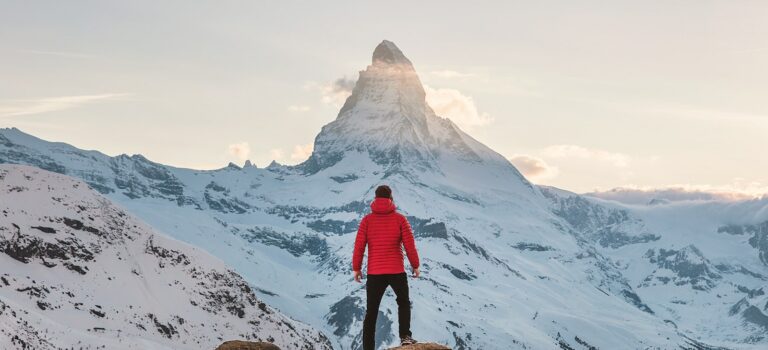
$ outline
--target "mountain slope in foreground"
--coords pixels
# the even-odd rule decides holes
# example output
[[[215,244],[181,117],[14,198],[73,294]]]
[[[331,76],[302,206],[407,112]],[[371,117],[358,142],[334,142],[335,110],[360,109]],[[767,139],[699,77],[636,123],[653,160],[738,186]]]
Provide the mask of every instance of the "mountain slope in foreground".
[[[0,168],[0,304],[0,342],[3,348],[57,349],[61,348],[154,349],[212,349],[224,339],[235,338],[272,341],[286,349],[331,349],[330,342],[320,333],[279,313],[256,297],[248,283],[218,260],[199,250],[159,234],[121,209],[80,181],[33,167],[2,164]]]

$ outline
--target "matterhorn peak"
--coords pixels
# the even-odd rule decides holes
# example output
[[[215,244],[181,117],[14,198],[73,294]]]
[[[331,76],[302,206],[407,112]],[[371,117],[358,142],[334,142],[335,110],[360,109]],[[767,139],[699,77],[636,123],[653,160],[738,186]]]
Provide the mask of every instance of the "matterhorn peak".
[[[459,163],[474,167],[481,163],[501,169],[505,173],[499,177],[523,178],[506,159],[462,131],[448,119],[437,116],[427,103],[424,87],[411,62],[393,42],[384,40],[374,48],[371,65],[359,73],[359,77],[352,92],[334,121],[324,126],[315,139],[314,150],[310,158],[299,166],[305,173],[315,173],[333,166],[345,159],[360,159],[361,154],[383,168],[387,174],[402,172],[412,174],[426,171],[440,173],[447,167],[453,167]]]
[[[412,66],[411,62],[393,42],[387,40],[383,40],[375,49],[373,53],[372,59],[372,63],[374,65],[383,63],[388,64],[402,64]]]

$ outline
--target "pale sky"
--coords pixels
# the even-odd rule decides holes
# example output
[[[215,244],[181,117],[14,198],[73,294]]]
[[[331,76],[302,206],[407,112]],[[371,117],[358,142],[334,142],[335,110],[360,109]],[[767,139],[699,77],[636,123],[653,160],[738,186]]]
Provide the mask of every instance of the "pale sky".
[[[678,187],[768,194],[768,1],[509,1],[487,2],[410,1],[365,2],[360,1],[0,1],[0,127],[15,127],[39,137],[113,155],[139,153],[159,163],[210,170],[249,159],[264,167],[273,159],[289,165],[304,160],[320,127],[334,119],[350,83],[369,62],[374,47],[383,39],[393,40],[412,61],[427,88],[430,104],[479,140],[514,161],[534,182],[582,192],[620,187],[653,188]]]

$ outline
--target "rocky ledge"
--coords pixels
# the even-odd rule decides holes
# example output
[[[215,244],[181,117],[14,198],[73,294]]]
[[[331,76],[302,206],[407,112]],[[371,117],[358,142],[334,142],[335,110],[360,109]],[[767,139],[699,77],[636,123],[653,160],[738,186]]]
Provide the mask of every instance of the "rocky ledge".
[[[234,340],[236,341],[227,341],[220,345],[216,350],[280,350],[280,348],[272,343],[264,342],[253,342]]]
[[[435,343],[417,343],[417,344],[401,346],[392,348],[388,350],[452,350],[449,347]]]

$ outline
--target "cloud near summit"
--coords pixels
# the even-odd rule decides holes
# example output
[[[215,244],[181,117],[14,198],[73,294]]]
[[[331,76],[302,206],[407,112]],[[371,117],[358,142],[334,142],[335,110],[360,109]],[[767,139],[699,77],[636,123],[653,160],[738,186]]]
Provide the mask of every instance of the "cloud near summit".
[[[320,92],[322,103],[331,105],[337,108],[341,108],[346,100],[351,94],[356,82],[356,80],[345,78],[347,77],[343,77],[328,83],[307,82],[304,86],[305,89],[310,90],[316,90]]]
[[[444,88],[433,88],[424,84],[427,102],[437,115],[448,118],[464,129],[470,129],[474,127],[485,126],[494,120],[486,113],[480,113],[472,97],[462,94],[459,90]]]
[[[493,122],[493,118],[487,113],[480,113],[473,98],[464,94],[458,90],[447,88],[434,88],[427,85],[423,85],[426,95],[426,101],[438,116],[449,118],[460,127],[468,130],[473,128],[487,125]],[[305,89],[318,90],[321,94],[321,101],[325,104],[331,105],[337,108],[341,108],[346,100],[351,94],[356,84],[355,80],[343,77],[332,82],[324,84],[313,82],[305,83]]]

